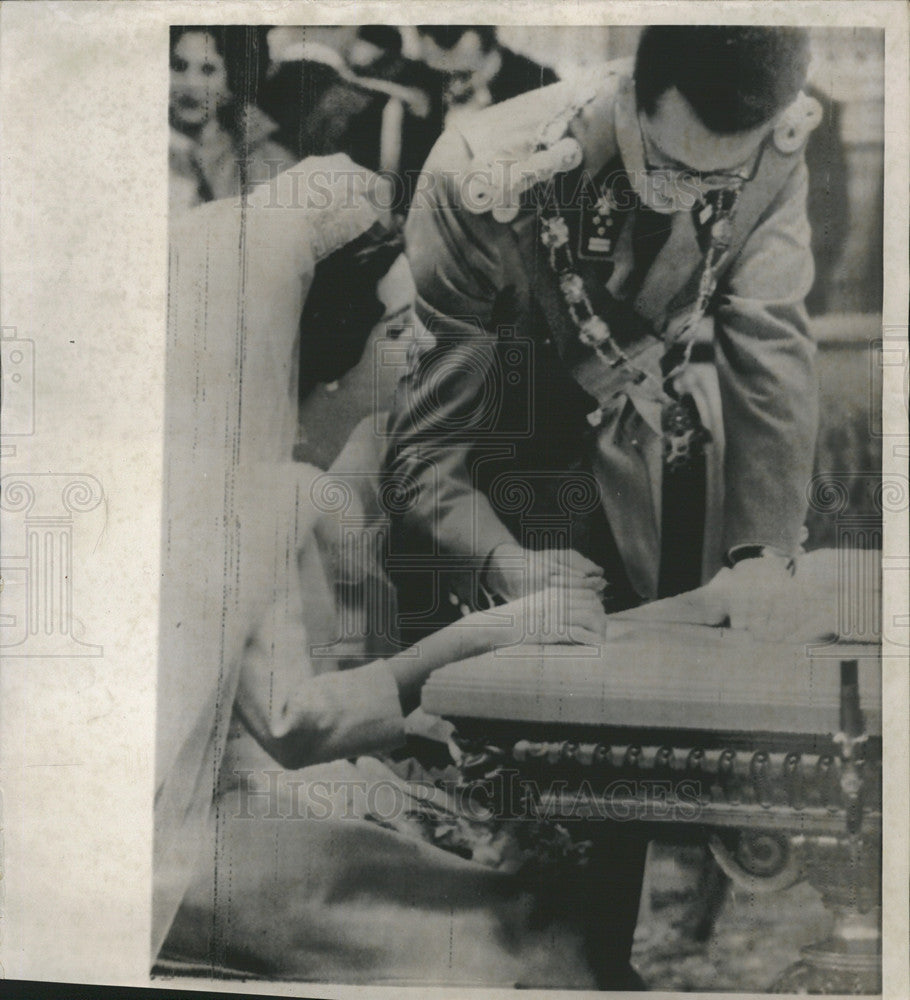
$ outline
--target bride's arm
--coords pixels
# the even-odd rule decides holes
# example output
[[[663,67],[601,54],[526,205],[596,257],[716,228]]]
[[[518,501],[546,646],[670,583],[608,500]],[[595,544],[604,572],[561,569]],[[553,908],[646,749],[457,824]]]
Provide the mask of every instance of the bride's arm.
[[[297,768],[324,761],[393,749],[404,741],[404,715],[417,705],[420,689],[430,674],[441,666],[503,646],[524,642],[600,642],[606,620],[596,596],[590,590],[551,591],[518,600],[488,612],[477,612],[421,640],[419,644],[395,656],[356,668],[314,675],[306,634],[297,616],[271,615],[246,646],[235,706],[251,733],[270,755],[286,768]]]
[[[484,653],[499,647],[526,643],[597,643],[603,640],[606,621],[599,598],[592,590],[585,588],[570,589],[553,587],[484,612],[476,612],[423,639],[414,647],[385,661],[396,680],[403,709],[407,712],[416,707],[422,685],[433,671],[444,665]]]

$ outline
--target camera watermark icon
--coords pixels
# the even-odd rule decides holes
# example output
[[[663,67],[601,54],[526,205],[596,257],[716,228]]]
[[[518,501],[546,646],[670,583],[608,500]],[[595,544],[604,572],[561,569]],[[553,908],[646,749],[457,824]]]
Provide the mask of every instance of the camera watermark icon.
[[[892,454],[896,457],[910,457],[910,440],[908,436],[907,416],[910,412],[910,349],[907,326],[886,326],[882,328],[883,339],[871,342],[869,355],[870,371],[870,386],[878,386],[888,373],[900,372],[904,420],[900,421],[896,427],[886,427],[883,406],[884,390],[873,391],[871,400],[869,436],[889,441],[892,445]]]
[[[495,323],[495,337],[491,336],[477,316],[466,315],[450,317],[464,329],[452,333],[444,319],[432,320],[425,326],[417,320],[392,330],[392,338],[378,342],[374,359],[374,387],[386,385],[389,371],[409,376],[398,383],[399,409],[411,415],[411,442],[438,442],[440,435],[468,435],[477,442],[515,441],[532,437],[535,427],[534,375],[537,349],[531,338],[518,336],[514,324]],[[378,437],[393,436],[382,422],[374,425]],[[459,398],[453,396],[454,386],[459,386]]]
[[[0,509],[3,513],[5,539],[12,537],[20,543],[3,558],[2,615],[0,619],[0,647],[5,657],[94,657],[103,655],[103,646],[85,642],[75,634],[74,593],[74,515],[92,511],[102,503],[103,493],[100,482],[89,474],[11,474],[0,479]]]
[[[2,389],[3,417],[0,455],[5,458],[15,457],[17,451],[16,444],[9,442],[10,438],[31,436],[35,431],[35,345],[32,340],[18,337],[17,327],[12,326],[0,327],[0,363],[2,367]]]

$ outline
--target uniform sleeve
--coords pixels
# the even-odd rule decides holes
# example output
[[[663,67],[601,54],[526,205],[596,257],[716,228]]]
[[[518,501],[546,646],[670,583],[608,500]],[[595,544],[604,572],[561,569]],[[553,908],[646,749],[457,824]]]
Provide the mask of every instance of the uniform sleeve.
[[[416,287],[417,336],[409,360],[408,370],[397,389],[389,424],[389,438],[384,475],[403,477],[414,489],[413,502],[396,524],[446,554],[477,556],[481,562],[498,544],[515,541],[476,486],[471,460],[492,428],[500,392],[496,352],[496,301],[502,285],[501,228],[488,214],[474,215],[462,206],[468,190],[470,154],[461,135],[451,130],[434,147],[412,205],[406,229],[406,248]],[[452,584],[467,601],[469,580],[463,577]]]
[[[724,547],[727,552],[740,545],[765,545],[791,553],[798,548],[807,505],[806,490],[812,471],[818,421],[818,408],[815,351],[803,302],[814,276],[806,207],[808,176],[805,164],[800,162],[747,241],[732,268],[718,314],[718,369],[726,439],[725,466]]]

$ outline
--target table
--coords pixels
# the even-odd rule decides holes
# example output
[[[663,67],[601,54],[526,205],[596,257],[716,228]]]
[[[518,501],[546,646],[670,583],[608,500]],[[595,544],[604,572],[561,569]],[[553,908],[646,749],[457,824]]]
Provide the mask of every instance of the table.
[[[464,785],[482,785],[495,813],[514,816],[518,807],[532,819],[567,825],[575,833],[596,822],[637,822],[647,828],[705,838],[723,871],[750,891],[777,891],[807,877],[834,917],[831,936],[803,950],[802,958],[770,986],[776,992],[879,994],[881,987],[881,653],[878,644],[837,643],[806,645],[761,641],[735,630],[694,626],[629,624],[627,630],[599,648],[565,645],[510,647],[444,667],[424,687],[421,707],[454,723]]]

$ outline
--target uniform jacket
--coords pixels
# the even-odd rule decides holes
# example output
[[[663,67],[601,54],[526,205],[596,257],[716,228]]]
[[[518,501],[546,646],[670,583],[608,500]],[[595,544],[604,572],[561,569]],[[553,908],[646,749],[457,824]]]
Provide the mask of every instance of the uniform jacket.
[[[391,414],[385,476],[399,485],[403,500],[393,513],[393,552],[436,560],[437,576],[453,601],[471,602],[485,560],[497,545],[511,541],[548,547],[568,543],[603,564],[596,532],[586,527],[605,513],[633,590],[644,600],[656,596],[660,551],[661,442],[630,400],[621,400],[595,430],[586,417],[597,404],[573,379],[564,360],[576,337],[539,236],[539,185],[523,193],[517,216],[503,221],[468,204],[485,169],[528,163],[540,128],[578,100],[579,84],[565,82],[498,104],[442,136],[426,164],[424,182],[410,212],[405,241],[417,289],[418,343]],[[807,174],[802,149],[811,124],[796,103],[768,139],[755,176],[743,189],[734,221],[732,243],[702,337],[713,342],[713,362],[690,370],[704,385],[695,395],[713,436],[708,470],[710,494],[702,575],[707,579],[721,567],[724,553],[739,545],[763,544],[794,552],[799,544],[816,434],[817,413],[814,352],[802,303],[814,277],[806,212]],[[647,271],[629,283],[628,318],[666,337],[688,316],[697,294],[706,244],[697,231],[697,209],[666,216],[671,232]],[[619,153],[616,105],[633,87],[627,62],[605,66],[591,88],[595,95],[568,124],[583,151],[582,169],[593,176]],[[570,186],[552,188],[568,214],[579,199]],[[581,271],[590,289],[609,275],[594,262]],[[550,535],[529,540],[529,525],[546,523]]]

